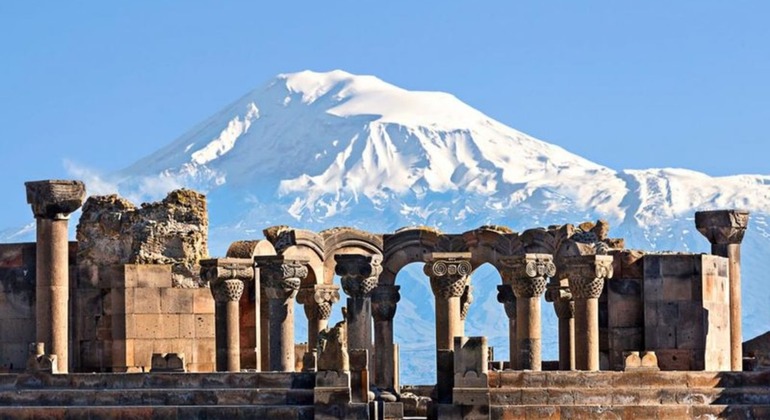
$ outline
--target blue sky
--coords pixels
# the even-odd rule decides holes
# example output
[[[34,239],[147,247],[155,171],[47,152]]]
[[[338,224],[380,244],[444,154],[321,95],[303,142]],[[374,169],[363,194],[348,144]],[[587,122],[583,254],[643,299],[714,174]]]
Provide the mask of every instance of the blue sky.
[[[339,68],[353,73],[372,74],[407,89],[448,91],[497,120],[611,168],[684,167],[716,175],[768,172],[770,104],[770,2],[679,1],[675,2],[558,1],[518,2],[403,1],[371,2],[338,1],[277,3],[224,1],[38,2],[0,1],[0,190],[6,202],[0,209],[0,228],[32,221],[22,185],[24,180],[68,177],[65,160],[106,173],[121,168],[175,139],[193,125],[278,73],[309,69],[321,71]]]

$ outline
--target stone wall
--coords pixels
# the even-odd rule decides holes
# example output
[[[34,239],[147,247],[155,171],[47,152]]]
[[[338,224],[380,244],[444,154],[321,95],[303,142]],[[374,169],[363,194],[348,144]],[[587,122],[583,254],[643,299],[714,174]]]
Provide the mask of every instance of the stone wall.
[[[730,344],[728,259],[723,257],[703,254],[647,254],[644,258],[644,283],[643,287],[645,348],[656,352],[660,368],[664,370],[700,370],[717,371],[730,370]]]
[[[208,224],[205,196],[194,191],[182,189],[173,191],[161,202],[145,203],[138,208],[128,201],[116,195],[92,196],[85,202],[77,231],[77,239],[79,244],[78,265],[86,270],[119,264],[171,264],[174,285],[178,287],[197,287],[200,282],[198,261],[208,256],[207,242]]]

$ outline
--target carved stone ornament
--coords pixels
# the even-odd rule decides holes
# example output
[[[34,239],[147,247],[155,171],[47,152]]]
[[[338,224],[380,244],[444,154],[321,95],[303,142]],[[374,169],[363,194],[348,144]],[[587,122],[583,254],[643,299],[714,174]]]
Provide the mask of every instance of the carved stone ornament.
[[[339,287],[335,285],[314,285],[314,286],[300,289],[297,298],[298,302],[304,305],[305,312],[308,319],[313,319],[328,320],[331,314],[333,304],[338,302],[340,299]]]
[[[553,302],[554,306],[554,310],[556,314],[558,319],[569,319],[574,318],[574,302],[570,299],[558,299]]]
[[[31,205],[33,213],[36,218],[60,220],[64,220],[68,219],[70,214],[81,207],[85,199],[86,192],[84,182],[72,180],[45,180],[41,181],[25,182],[27,198],[27,202]]]
[[[569,284],[569,289],[575,299],[583,299],[598,298],[601,294],[604,284],[604,280],[613,277],[612,257],[601,255],[587,255],[583,256],[568,257],[564,259],[565,273],[568,278]]]
[[[497,288],[498,289],[497,300],[504,305],[504,307],[507,317],[512,320],[516,318],[516,298],[511,285],[506,284],[502,285],[498,285]]]
[[[217,302],[238,301],[241,297],[244,290],[244,282],[254,280],[254,270],[250,259],[224,258],[221,259],[208,259],[200,261],[200,275],[202,280],[209,284],[212,295]]]
[[[347,336],[347,325],[345,320],[339,322],[332,328],[327,328],[319,332],[318,336],[317,351],[317,371],[329,371],[346,372],[350,370]]]
[[[356,254],[345,254],[341,255],[335,255],[335,273],[341,277],[341,284],[343,289],[348,296],[355,298],[362,298],[369,297],[374,289],[377,287],[379,276],[382,272],[382,257],[378,255],[371,256]]]
[[[244,288],[244,282],[238,279],[230,279],[228,280],[219,280],[211,283],[211,292],[216,302],[224,303],[230,301],[240,301]]]
[[[374,291],[372,295],[372,316],[376,321],[391,320],[394,318],[398,303],[401,297],[399,291],[401,286],[391,285],[379,285]]]
[[[461,253],[457,256],[452,253],[435,253],[431,255],[433,260],[426,263],[424,267],[425,274],[429,276],[432,290],[436,296],[445,299],[453,297],[461,297],[465,291],[467,283],[468,277],[471,273],[472,267],[469,261],[471,254]]]
[[[250,259],[232,258],[222,258],[218,259],[208,259],[200,260],[200,273],[201,279],[205,282],[213,283],[218,280],[237,279],[244,281],[253,281],[254,277],[254,270],[253,265]]]
[[[749,217],[749,212],[745,210],[716,210],[714,211],[700,211],[695,213],[695,222],[697,230],[708,239],[711,244],[741,244],[748,225]]]
[[[281,256],[267,256],[269,257],[259,256],[254,258],[256,268],[260,269],[260,279],[266,295],[268,299],[278,299],[287,300],[292,299],[296,296],[301,284],[301,280],[305,278],[308,274],[308,268],[304,265],[308,260],[294,259],[286,259]]]
[[[552,256],[548,254],[527,254],[503,259],[502,258],[501,262],[505,276],[513,287],[513,291],[517,297],[526,298],[539,298],[545,291],[547,282],[546,277],[553,277],[556,273],[556,266],[554,265]]]

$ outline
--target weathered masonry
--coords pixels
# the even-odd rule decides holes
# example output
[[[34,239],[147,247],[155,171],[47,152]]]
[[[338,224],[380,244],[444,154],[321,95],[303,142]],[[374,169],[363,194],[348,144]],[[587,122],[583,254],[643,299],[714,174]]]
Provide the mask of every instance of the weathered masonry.
[[[621,416],[765,415],[770,413],[770,373],[745,372],[740,325],[740,244],[748,223],[748,212],[736,210],[697,212],[696,228],[712,243],[712,254],[654,253],[624,249],[624,240],[608,237],[609,227],[604,221],[529,229],[519,233],[501,226],[485,226],[462,233],[446,233],[426,227],[408,227],[386,235],[341,227],[318,232],[281,226],[266,228],[263,239],[236,241],[222,258],[208,258],[206,197],[189,190],[173,191],[164,201],[137,207],[116,196],[85,197],[85,186],[76,180],[27,182],[28,199],[39,227],[36,244],[0,244],[0,362],[7,373],[0,376],[0,409],[2,414],[42,413],[56,417],[60,411],[107,417],[128,414],[223,417],[275,415],[296,418],[399,418],[418,415],[442,418],[594,417],[599,407]],[[398,343],[394,343],[394,320],[400,298],[399,272],[410,263],[422,263],[435,303],[436,383],[428,389],[400,384]],[[465,337],[465,317],[473,308],[474,271],[487,263],[500,273],[497,298],[509,321],[510,352],[501,361],[490,360],[486,337]],[[559,361],[542,361],[541,323],[543,295],[559,319]],[[75,244],[67,241],[67,217],[83,204]],[[97,383],[123,392],[78,397]],[[297,315],[308,319],[308,337],[295,337],[294,324]],[[331,327],[328,322],[335,306],[344,307],[345,320]],[[101,406],[124,406],[111,412]],[[305,313],[294,313],[295,301]]]

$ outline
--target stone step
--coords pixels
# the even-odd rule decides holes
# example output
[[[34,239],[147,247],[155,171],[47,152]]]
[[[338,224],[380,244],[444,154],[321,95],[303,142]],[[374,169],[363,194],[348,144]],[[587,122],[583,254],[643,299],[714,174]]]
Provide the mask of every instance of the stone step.
[[[36,389],[0,390],[0,406],[110,406],[115,405],[138,406],[169,405],[179,406],[194,405],[222,405],[226,406],[251,405],[287,405],[291,406],[314,405],[314,391],[310,389],[242,389],[235,388],[223,389],[184,389],[148,388],[146,389],[95,390],[89,389]]]
[[[490,407],[490,418],[497,419],[569,419],[574,420],[591,419],[701,419],[728,419],[732,420],[757,419],[770,419],[770,405],[668,405],[604,406],[596,405],[574,406],[521,405],[519,406],[496,406]]]
[[[190,389],[213,388],[278,388],[311,389],[315,386],[315,373],[258,372],[228,373],[221,373],[132,373],[126,374],[114,373],[77,373],[64,375],[36,374],[0,374],[0,390],[9,389],[35,389],[44,388],[67,389],[129,389],[152,388],[183,388]]]
[[[0,418],[27,419],[101,419],[105,420],[120,419],[221,419],[229,420],[242,418],[251,419],[312,420],[314,416],[314,409],[313,405],[299,406],[223,406],[219,405],[189,406],[181,405],[177,406],[110,406],[88,407],[64,407],[60,406],[40,407],[0,407]]]
[[[736,404],[740,405],[749,404],[770,405],[770,387],[740,387],[736,388],[591,388],[498,388],[490,389],[490,405],[555,405],[566,406],[570,405],[615,406],[642,405],[650,406],[655,405],[685,405]]]
[[[506,370],[508,371],[490,371],[488,375],[490,388],[504,388],[508,387],[527,388],[559,387],[566,388],[611,388],[644,387],[670,388],[677,387],[683,388],[692,387],[715,387],[724,388],[739,387],[770,386],[770,371],[746,372],[714,372],[668,371],[652,372],[648,371],[626,372],[603,371],[599,372],[558,371],[529,372]]]

